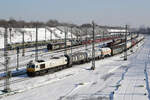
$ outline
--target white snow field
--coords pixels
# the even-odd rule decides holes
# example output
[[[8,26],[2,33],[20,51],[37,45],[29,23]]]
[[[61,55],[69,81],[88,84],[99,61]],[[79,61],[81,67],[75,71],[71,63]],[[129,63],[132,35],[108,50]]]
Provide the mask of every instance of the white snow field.
[[[126,32],[126,30],[124,29],[107,29],[108,32],[114,32],[112,33],[119,32]]]
[[[11,42],[10,39],[10,32],[8,28],[8,42],[11,43],[15,43],[22,42],[22,34],[24,31],[25,36],[24,34],[25,42],[31,41],[35,41],[36,39],[36,29],[34,28],[12,28],[11,35]],[[38,41],[46,40],[50,40],[51,38],[54,39],[61,39],[65,38],[65,33],[58,29],[59,28],[53,27],[47,27],[45,28],[38,28]],[[4,48],[4,35],[5,29],[0,27],[0,48]],[[69,31],[67,34],[67,38],[71,38],[71,37],[71,33]],[[75,37],[75,35],[72,36],[74,39]]]
[[[88,63],[80,65],[76,65],[71,68],[66,69],[52,74],[30,78],[25,75],[16,77],[11,79],[12,80],[21,79],[25,79],[24,81],[12,84],[11,85],[11,90],[15,92],[17,94],[10,95],[8,96],[4,95],[0,95],[1,100],[149,100],[150,98],[149,96],[150,94],[149,84],[150,78],[149,79],[150,73],[150,62],[149,64],[150,58],[149,60],[150,54],[150,36],[146,36],[145,42],[143,46],[143,42],[139,43],[138,46],[133,47],[133,54],[129,49],[128,54],[128,60],[126,61],[123,60],[123,54],[118,55],[104,59],[96,61],[96,69],[93,71],[88,69],[91,67],[91,63]],[[0,88],[1,90],[4,88]]]

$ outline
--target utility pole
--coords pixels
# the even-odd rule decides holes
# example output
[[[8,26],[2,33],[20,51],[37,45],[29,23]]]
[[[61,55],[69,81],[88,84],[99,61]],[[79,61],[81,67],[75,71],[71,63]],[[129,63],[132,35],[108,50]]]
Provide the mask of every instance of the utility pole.
[[[86,33],[86,42],[88,41],[87,36],[87,28],[85,29]],[[85,45],[85,50],[87,51],[88,50],[87,47],[87,43]]]
[[[36,24],[36,37],[35,50],[35,61],[39,60],[38,59],[38,28]]]
[[[104,30],[103,32],[103,40],[104,40]],[[104,48],[104,41],[103,42],[102,40],[103,46]]]
[[[76,34],[76,39],[79,40],[79,33],[78,35],[79,31],[77,29]]]
[[[82,41],[82,34],[81,36],[82,32],[82,30],[81,27],[79,32],[80,36],[80,41]]]
[[[67,36],[68,29],[65,28],[65,42],[64,40],[65,44],[65,47],[64,54],[67,54],[67,43],[66,45],[67,39],[66,40]]]
[[[7,92],[6,93],[11,91],[10,88],[10,84],[9,80],[11,76],[11,71],[10,73],[8,66],[10,57],[9,59],[8,54],[8,34],[7,29],[9,28],[5,27],[4,41],[4,52],[5,64],[5,68],[6,78],[4,82],[4,87],[5,85],[3,92]]]
[[[71,54],[72,56],[72,52],[73,40],[72,33],[72,29],[73,27],[71,25]]]
[[[131,46],[132,44],[132,39],[133,41],[132,33],[133,32],[130,33],[131,37]],[[133,52],[132,46],[131,48],[131,52]]]
[[[73,56],[72,58],[73,49],[72,51],[73,41],[72,30],[73,26],[71,26],[71,61],[70,61],[72,64]]]
[[[18,72],[19,68],[19,47],[15,48],[17,49],[17,67],[16,69]]]
[[[52,30],[50,30],[50,39],[52,43]]]
[[[11,36],[12,28],[9,28],[10,36],[10,44],[11,42]]]
[[[46,25],[45,28],[45,42],[46,40],[46,31],[47,33],[46,29]]]
[[[92,48],[92,65],[91,70],[95,70],[95,46],[94,48],[95,44],[95,24],[93,20],[92,24],[93,28],[93,35]]]
[[[22,32],[22,43],[23,47],[22,52],[22,56],[25,56],[25,52],[24,39],[24,29]]]
[[[124,49],[125,47],[124,54],[124,59],[126,62],[127,58],[127,34],[128,26],[126,24],[125,29],[126,29],[125,36],[125,44]]]

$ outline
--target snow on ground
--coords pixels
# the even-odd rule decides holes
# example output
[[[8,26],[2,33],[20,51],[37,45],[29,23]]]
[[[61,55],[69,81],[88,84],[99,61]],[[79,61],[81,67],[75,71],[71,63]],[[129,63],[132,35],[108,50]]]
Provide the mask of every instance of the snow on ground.
[[[124,29],[107,29],[108,32],[126,32],[126,30]]]
[[[10,39],[10,32],[8,28],[8,42],[11,43],[15,43],[22,42],[22,34],[24,31],[25,37],[24,35],[25,41],[26,42],[31,41],[35,41],[36,39],[36,29],[34,28],[12,28],[11,35],[11,42]],[[65,32],[63,32],[60,30],[54,27],[47,27],[45,28],[38,28],[38,41],[47,40],[51,40],[51,38],[54,39],[63,39],[65,36]],[[5,30],[4,28],[0,28],[0,48],[4,48],[4,34]],[[71,38],[71,34],[69,31],[67,34],[67,38]],[[75,38],[74,34],[73,37],[74,38]]]
[[[150,57],[149,53],[150,37],[147,37],[146,41],[144,45],[138,48],[136,45],[133,50],[135,51],[134,53],[128,52],[129,54],[127,62],[123,60],[123,55],[118,55],[108,58],[96,61],[96,70],[92,71],[88,69],[91,67],[91,63],[88,63],[80,65],[76,65],[71,68],[67,69],[52,74],[31,78],[29,78],[25,75],[17,77],[11,80],[18,79],[26,79],[25,81],[17,83],[12,84],[11,87],[12,90],[20,93],[2,98],[2,100],[150,100],[148,99],[149,91],[149,79],[150,71],[148,70],[150,67],[148,62]]]
[[[116,64],[116,60],[121,58],[119,57],[121,56],[117,56],[111,58],[105,59],[101,61],[97,61],[96,64],[97,65],[96,68],[97,70],[93,72],[93,71],[88,70],[91,64],[87,63],[88,64],[78,65],[77,65],[72,68],[61,71],[56,73],[43,76],[39,77],[37,77],[31,80],[26,80],[28,81],[17,84],[14,84],[13,86],[14,90],[26,91],[22,93],[27,93],[28,96],[28,94],[33,95],[36,93],[38,93],[35,95],[40,95],[41,93],[37,90],[31,88],[38,87],[39,87],[41,92],[42,91],[44,92],[44,91],[46,87],[46,92],[41,95],[43,97],[39,99],[39,100],[43,99],[42,98],[46,100],[55,100],[61,98],[74,98],[74,97],[75,93],[77,98],[76,99],[83,95],[87,96],[91,94],[93,94],[101,89],[106,87],[106,82],[104,85],[103,83],[112,75],[115,70],[122,67],[124,65],[117,65],[121,62],[117,63]],[[31,96],[28,100],[38,100],[36,97]],[[80,93],[80,91],[84,93],[85,94],[77,94],[78,92]],[[15,99],[19,100],[21,99],[19,96]],[[45,88],[40,87],[43,86],[43,83],[47,85],[44,85]],[[47,98],[47,96],[51,97],[53,98]],[[112,65],[111,67],[109,63],[113,64]],[[126,65],[127,63],[128,62],[123,63]],[[100,85],[100,88],[96,88],[99,87]],[[112,60],[113,58],[114,60],[114,61]],[[29,90],[29,91],[26,90],[30,89]],[[84,90],[84,91],[81,90],[85,89]],[[33,92],[34,91],[35,91],[37,92]],[[123,60],[122,62],[124,62]],[[30,94],[29,92],[30,90]],[[49,91],[51,92],[48,92]]]
[[[147,61],[147,56],[149,53],[149,44],[147,41],[144,46],[145,47],[141,49],[141,50],[137,52],[137,54],[131,57],[130,57],[129,61],[130,59],[130,64],[128,64],[127,69],[124,74],[123,73],[121,80],[117,83],[121,86],[120,87],[115,89],[114,94],[112,94],[112,98],[115,100],[149,100],[148,98],[148,94],[146,88],[145,79],[144,81],[145,77],[144,69],[145,67],[145,61]]]

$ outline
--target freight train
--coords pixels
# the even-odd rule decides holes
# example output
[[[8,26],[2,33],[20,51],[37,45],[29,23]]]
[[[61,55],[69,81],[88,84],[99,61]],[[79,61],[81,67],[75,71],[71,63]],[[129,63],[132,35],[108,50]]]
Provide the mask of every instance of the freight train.
[[[36,43],[35,41],[27,41],[29,42],[24,42],[24,44],[19,42],[20,43],[16,43],[8,44],[8,50],[15,50],[17,48],[23,49],[21,48],[25,47],[23,48],[28,48],[35,47]],[[42,41],[38,41],[37,44],[39,46],[46,46],[50,43],[61,43],[65,40],[63,39],[52,39],[54,40],[49,40],[45,41],[45,40]]]
[[[84,63],[91,61],[92,57],[92,54],[90,50],[88,50],[84,52],[75,52],[77,53],[63,55],[59,57],[54,57],[52,58],[48,61],[41,60],[37,61],[30,61],[27,65],[27,75],[29,76],[33,76],[42,75],[46,73],[53,72],[61,70],[65,68],[68,68],[72,66],[72,65]],[[105,57],[111,56],[121,53],[125,50],[125,43],[123,43],[125,42],[121,43],[112,47],[96,48],[95,53],[95,59],[103,59]],[[144,37],[142,36],[138,36],[140,37],[137,37],[131,40],[128,40],[127,43],[126,48],[128,49],[135,45],[136,44],[144,39]]]
[[[92,39],[90,38],[86,39],[88,40],[78,40],[71,42],[73,43],[72,46],[70,41],[65,42],[67,43],[65,44],[64,42],[50,43],[47,44],[47,50],[51,51],[54,50],[62,49],[66,47],[67,48],[73,46],[77,46],[81,45],[90,44],[92,43]],[[103,42],[111,40],[117,39],[122,37],[122,35],[109,35],[111,36],[107,36],[101,37],[103,36],[95,37],[96,39],[95,38],[95,43]]]
[[[71,45],[71,42],[69,41],[66,42],[66,45],[64,42],[50,43],[47,44],[47,50],[51,51],[54,50],[62,49],[66,47],[67,48],[73,46],[86,45],[88,45],[92,43],[92,39],[90,38],[89,38],[86,40],[87,39],[78,41],[77,40],[72,42],[74,43]],[[109,41],[114,40],[111,42],[110,43],[111,46],[113,44],[111,43],[118,44],[124,41],[125,40],[123,35],[118,34],[118,35],[103,36],[94,37],[97,39],[95,39],[95,43],[97,43]],[[127,40],[130,40],[132,38],[136,38],[137,36],[137,34],[133,34],[132,36],[130,35],[127,36]]]

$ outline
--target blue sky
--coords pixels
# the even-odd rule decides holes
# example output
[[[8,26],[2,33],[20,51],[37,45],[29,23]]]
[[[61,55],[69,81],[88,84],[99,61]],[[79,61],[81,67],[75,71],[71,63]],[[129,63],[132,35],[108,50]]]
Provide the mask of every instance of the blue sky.
[[[132,26],[140,26],[144,25],[146,26],[150,26],[150,20],[149,22],[150,16],[150,8],[149,3],[150,5],[150,0],[0,0],[0,19],[5,19],[14,18],[18,20],[22,20],[31,21],[31,20],[36,21],[46,21],[50,19],[56,19],[63,22],[67,22],[79,24],[90,22],[93,20],[97,23],[103,25],[116,25],[121,26],[127,24],[131,25]]]

